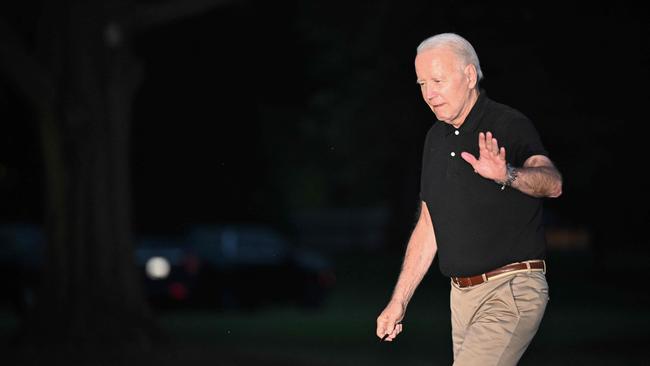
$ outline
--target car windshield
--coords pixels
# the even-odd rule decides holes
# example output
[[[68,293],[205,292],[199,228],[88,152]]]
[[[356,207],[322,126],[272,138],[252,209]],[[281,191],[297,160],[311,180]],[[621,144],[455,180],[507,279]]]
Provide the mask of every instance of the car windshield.
[[[265,227],[247,226],[233,227],[210,227],[194,228],[189,236],[188,242],[202,257],[206,257],[215,262],[228,263],[248,263],[252,264],[275,263],[282,261],[287,257],[290,247],[288,241],[275,231]]]

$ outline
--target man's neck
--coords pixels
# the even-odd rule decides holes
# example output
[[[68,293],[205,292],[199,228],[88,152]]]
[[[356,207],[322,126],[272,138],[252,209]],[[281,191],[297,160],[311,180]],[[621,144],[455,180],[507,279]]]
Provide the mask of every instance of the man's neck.
[[[474,105],[475,105],[477,101],[479,96],[479,92],[477,88],[473,88],[470,92],[467,103],[465,105],[462,114],[461,113],[462,118],[457,119],[461,122],[455,123],[451,123],[451,125],[457,129],[460,128],[467,118]]]

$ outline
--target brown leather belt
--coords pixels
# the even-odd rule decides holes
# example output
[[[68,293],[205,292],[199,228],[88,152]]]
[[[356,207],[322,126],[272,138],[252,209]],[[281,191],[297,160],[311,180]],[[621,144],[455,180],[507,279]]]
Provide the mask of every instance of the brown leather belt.
[[[529,260],[531,261],[520,262],[509,264],[486,273],[479,275],[468,277],[451,277],[451,280],[460,288],[478,285],[500,276],[513,273],[514,272],[524,272],[541,271],[546,273],[546,264],[544,260]]]

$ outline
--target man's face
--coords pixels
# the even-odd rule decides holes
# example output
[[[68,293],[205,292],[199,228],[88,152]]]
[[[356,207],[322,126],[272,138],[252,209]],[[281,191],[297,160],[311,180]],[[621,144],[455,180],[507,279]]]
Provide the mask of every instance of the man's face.
[[[472,93],[476,80],[476,74],[473,65],[464,66],[459,58],[452,50],[445,46],[424,50],[415,57],[415,65],[417,77],[424,100],[434,113],[437,119],[457,127],[463,123],[473,104]]]

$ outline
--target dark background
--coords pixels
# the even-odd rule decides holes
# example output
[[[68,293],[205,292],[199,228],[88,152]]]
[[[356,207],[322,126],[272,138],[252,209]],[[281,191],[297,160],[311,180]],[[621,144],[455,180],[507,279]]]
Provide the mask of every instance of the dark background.
[[[567,2],[500,5],[467,1],[233,2],[133,35],[131,49],[142,62],[145,76],[133,102],[129,163],[135,234],[175,235],[195,223],[264,223],[274,226],[304,246],[316,248],[336,264],[337,290],[323,310],[306,314],[282,307],[255,313],[166,313],[160,322],[196,357],[196,363],[217,358],[226,364],[367,364],[387,360],[416,365],[432,360],[449,363],[450,342],[445,281],[434,266],[412,303],[408,321],[414,329],[393,345],[374,347],[374,320],[389,297],[416,214],[422,142],[433,117],[416,87],[413,60],[418,43],[435,32],[457,32],[469,40],[477,50],[485,77],[482,86],[492,99],[512,106],[532,118],[551,157],[564,177],[563,196],[545,202],[549,244],[551,302],[539,335],[522,363],[539,364],[640,362],[649,324],[647,290],[642,279],[648,269],[648,189],[644,179],[649,71],[649,28],[642,9],[622,1],[602,6],[579,6]],[[33,111],[6,78],[0,78],[0,222],[44,224],[44,156]],[[29,39],[36,3],[4,5],[0,16]],[[312,238],[328,238],[328,229],[348,219],[356,223],[330,244]],[[8,309],[3,321],[6,335],[19,325]],[[222,330],[244,328],[237,338]]]

